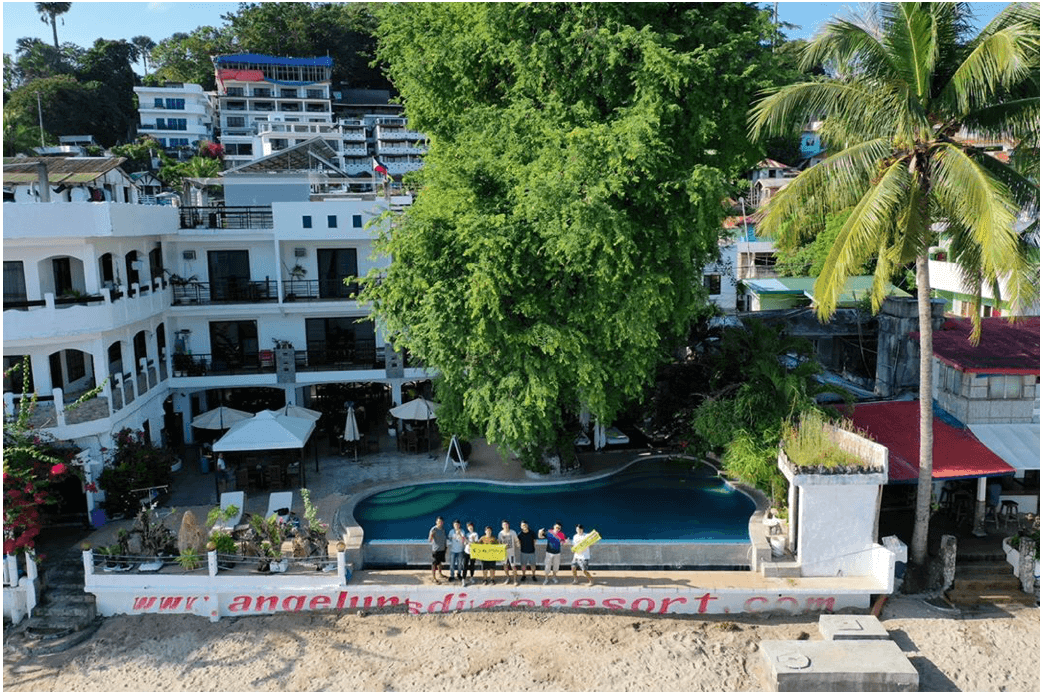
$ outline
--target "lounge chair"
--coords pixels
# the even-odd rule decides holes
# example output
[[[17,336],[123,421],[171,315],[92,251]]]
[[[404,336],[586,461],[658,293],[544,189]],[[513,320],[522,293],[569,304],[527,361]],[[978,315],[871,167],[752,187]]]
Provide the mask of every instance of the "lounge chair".
[[[280,492],[274,492],[270,494],[268,508],[264,518],[269,518],[273,515],[277,515],[281,516],[288,515],[292,506],[293,499],[293,495],[292,491],[284,491]]]
[[[232,517],[216,523],[213,528],[214,531],[232,531],[238,525],[243,513],[245,504],[246,496],[244,491],[222,492],[220,499],[220,508],[223,512],[230,506],[235,506],[238,510]]]

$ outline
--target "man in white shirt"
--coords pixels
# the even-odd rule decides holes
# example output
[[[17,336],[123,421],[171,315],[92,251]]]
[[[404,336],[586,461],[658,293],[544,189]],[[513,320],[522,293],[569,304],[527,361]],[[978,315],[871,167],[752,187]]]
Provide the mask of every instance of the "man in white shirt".
[[[513,574],[513,584],[518,586],[517,569],[517,565],[515,561],[515,550],[519,545],[519,540],[516,533],[510,529],[510,525],[508,521],[504,519],[501,524],[503,529],[498,535],[498,540],[500,544],[506,545],[506,557],[504,561],[504,568],[507,578],[503,584],[505,585],[510,583],[510,575]]]
[[[573,576],[573,584],[578,584],[577,570],[581,570],[587,579],[589,585],[593,585],[593,580],[588,568],[591,547],[588,546],[581,551],[574,553],[571,568]],[[583,525],[576,525],[576,532],[571,541],[573,548],[589,536],[585,533]]]

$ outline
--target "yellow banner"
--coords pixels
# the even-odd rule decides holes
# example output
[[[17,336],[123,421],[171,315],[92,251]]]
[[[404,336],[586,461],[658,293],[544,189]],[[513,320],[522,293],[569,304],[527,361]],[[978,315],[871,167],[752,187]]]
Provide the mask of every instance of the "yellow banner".
[[[573,553],[579,553],[593,544],[601,540],[599,533],[595,530],[592,530],[584,540],[572,547]]]
[[[471,557],[477,560],[486,561],[505,561],[506,557],[506,544],[477,544],[471,544],[470,551]]]

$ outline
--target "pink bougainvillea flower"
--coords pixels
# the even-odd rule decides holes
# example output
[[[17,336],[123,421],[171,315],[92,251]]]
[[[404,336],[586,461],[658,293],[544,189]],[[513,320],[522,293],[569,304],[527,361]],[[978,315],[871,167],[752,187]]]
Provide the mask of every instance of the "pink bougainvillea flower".
[[[64,464],[60,463],[55,465],[51,468],[50,472],[52,476],[60,476],[64,474],[68,471],[68,467]]]

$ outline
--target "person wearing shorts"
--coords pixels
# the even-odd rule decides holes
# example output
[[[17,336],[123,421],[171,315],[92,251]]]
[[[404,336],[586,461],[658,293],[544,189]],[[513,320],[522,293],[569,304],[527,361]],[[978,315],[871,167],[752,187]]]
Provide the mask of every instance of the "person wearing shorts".
[[[519,546],[519,564],[521,573],[519,578],[523,582],[526,578],[526,567],[530,570],[532,582],[536,581],[535,571],[536,567],[536,558],[535,547],[536,533],[531,529],[526,521],[522,520],[520,524],[521,530],[517,535]]]
[[[434,525],[430,530],[428,540],[431,545],[432,555],[432,580],[436,583],[441,583],[439,578],[448,579],[440,568],[445,561],[447,538],[443,517],[438,516]]]
[[[579,552],[574,554],[571,566],[573,577],[573,584],[578,583],[577,571],[581,570],[587,579],[589,585],[593,585],[593,579],[588,569],[591,547],[587,547]],[[584,540],[587,536],[582,525],[576,525],[576,532],[571,541],[573,547],[577,545]]]
[[[494,584],[494,579],[496,567],[496,561],[488,560],[482,560],[483,584]],[[493,535],[493,531],[491,526],[486,526],[484,536],[480,537],[476,543],[483,544],[496,544],[497,540]]]
[[[504,561],[504,570],[507,576],[503,584],[510,584],[510,575],[513,574],[513,584],[518,585],[517,570],[517,564],[515,558],[515,552],[519,543],[517,533],[510,529],[509,521],[504,519],[501,523],[502,529],[498,535],[498,542],[506,546],[506,557]]]
[[[546,538],[546,550],[544,562],[544,579],[543,584],[547,584],[552,579],[554,583],[558,582],[557,574],[560,567],[560,560],[562,545],[567,540],[565,535],[562,530],[562,525],[559,521],[554,524],[552,529],[548,532],[544,529],[539,529],[539,538]]]
[[[474,521],[468,521],[466,524],[466,542],[464,548],[464,566],[463,579],[464,585],[468,576],[473,581],[475,572],[476,560],[471,555],[471,546],[479,541],[479,536],[475,529]]]

